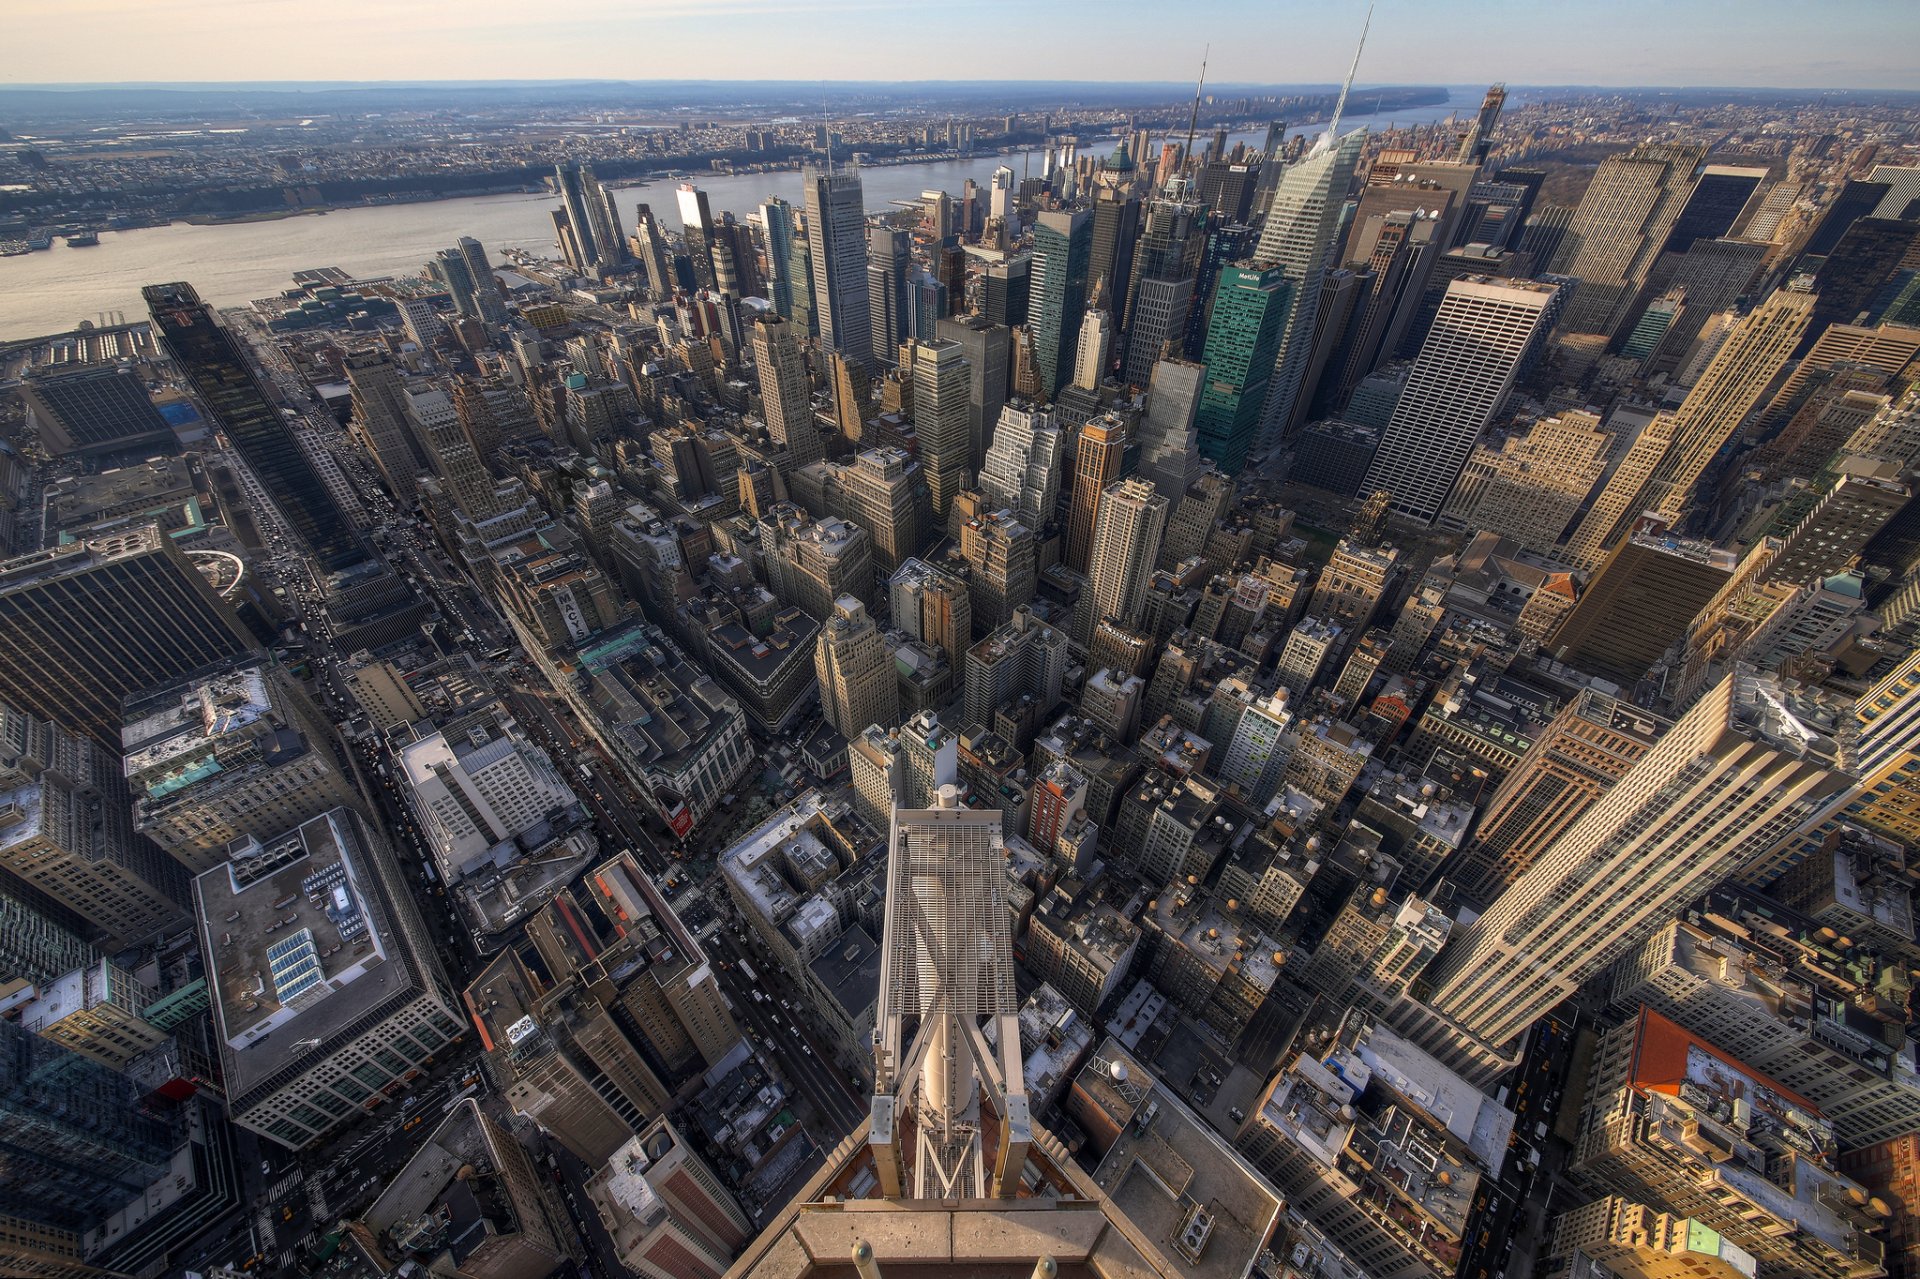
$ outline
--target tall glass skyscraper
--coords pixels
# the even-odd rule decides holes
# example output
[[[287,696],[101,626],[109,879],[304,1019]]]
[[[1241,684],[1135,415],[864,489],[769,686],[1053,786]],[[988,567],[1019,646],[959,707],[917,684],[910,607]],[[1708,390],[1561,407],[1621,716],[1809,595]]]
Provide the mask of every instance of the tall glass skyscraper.
[[[1031,266],[1036,357],[1042,389],[1050,398],[1069,380],[1085,310],[1092,245],[1092,216],[1084,210],[1075,212],[1048,211],[1040,214],[1036,222]]]
[[[1293,304],[1287,313],[1261,415],[1259,442],[1263,448],[1277,444],[1295,419],[1312,348],[1321,286],[1330,248],[1337,234],[1345,196],[1365,143],[1366,129],[1358,129],[1336,142],[1326,136],[1304,160],[1287,170],[1278,181],[1254,259],[1261,266],[1277,266],[1292,289]]]
[[[1200,452],[1227,474],[1238,474],[1256,438],[1282,338],[1296,290],[1279,266],[1230,266],[1221,271],[1215,294],[1203,359],[1207,372],[1202,388],[1197,419]]]
[[[793,284],[795,269],[793,249],[795,227],[793,206],[778,197],[769,197],[760,207],[767,256],[769,296],[777,313],[784,319],[792,321],[794,317],[794,295]]]
[[[811,258],[812,300],[817,318],[817,330],[825,345],[870,370],[874,356],[869,314],[865,222],[862,185],[857,169],[850,165],[844,168],[810,167],[805,171],[806,211]]]
[[[0,1140],[0,1185],[31,1192],[7,1194],[7,1213],[46,1225],[84,1231],[143,1192],[165,1172],[176,1142],[170,1123],[142,1111],[134,1083],[123,1074],[21,1027],[17,1022],[0,1020]]]
[[[260,384],[237,342],[217,321],[189,283],[179,282],[147,286],[142,292],[157,332],[223,433],[272,496],[277,507],[327,571],[336,571],[366,560],[367,551],[359,535],[340,510]]]

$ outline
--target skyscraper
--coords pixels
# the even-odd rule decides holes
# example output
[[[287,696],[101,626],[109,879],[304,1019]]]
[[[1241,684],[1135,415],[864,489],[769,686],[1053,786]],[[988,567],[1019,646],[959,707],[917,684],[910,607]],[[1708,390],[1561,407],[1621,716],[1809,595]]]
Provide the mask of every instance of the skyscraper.
[[[1652,748],[1671,722],[1631,704],[1593,689],[1585,689],[1562,709],[1493,794],[1459,868],[1448,874],[1480,902],[1490,902],[1559,838]]]
[[[168,1170],[175,1143],[170,1123],[142,1105],[136,1083],[124,1074],[22,1027],[16,1020],[0,1019],[0,1121],[9,1136],[0,1174],[6,1178],[6,1213],[43,1225],[76,1230],[88,1230],[141,1195]]]
[[[913,418],[935,521],[943,523],[955,495],[970,484],[972,475],[969,429],[970,368],[961,345],[952,341],[913,342]]]
[[[1035,350],[1042,394],[1051,400],[1070,379],[1086,306],[1092,233],[1091,215],[1084,210],[1075,212],[1051,211],[1041,213],[1036,221],[1031,269],[1033,297],[1030,316],[1035,334]]]
[[[599,247],[594,238],[594,219],[589,210],[592,196],[587,187],[587,179],[591,171],[571,161],[561,161],[555,167],[555,181],[561,200],[561,207],[556,212],[556,223],[561,224],[570,238],[571,262],[582,274],[590,270],[599,262]]]
[[[1487,1044],[1503,1045],[1575,989],[1631,950],[1683,905],[1722,880],[1764,873],[1771,854],[1800,830],[1823,818],[1850,793],[1849,748],[1819,725],[1825,713],[1787,686],[1744,667],[1732,674],[1691,709],[1617,784],[1566,831],[1468,927],[1457,932],[1432,969],[1430,1004]]]
[[[1814,300],[1810,295],[1781,288],[1739,322],[1676,410],[1658,417],[1644,431],[1569,538],[1566,554],[1573,564],[1595,570],[1643,512],[1658,512],[1669,525],[1679,520],[1699,478],[1786,363],[1810,319]]]
[[[1221,271],[1215,292],[1202,363],[1206,370],[1196,417],[1199,451],[1227,475],[1238,474],[1260,433],[1261,417],[1296,290],[1279,267],[1230,266]]]
[[[1670,522],[1677,521],[1691,498],[1695,484],[1786,363],[1813,317],[1816,299],[1809,294],[1779,289],[1746,317],[1733,332],[1674,414],[1673,442],[1655,469],[1636,507],[1659,512]]]
[[[970,368],[969,434],[972,463],[976,468],[982,466],[1002,408],[1007,401],[1011,359],[1011,334],[1007,328],[978,316],[940,319],[935,328],[936,337],[958,343],[964,352]]]
[[[793,251],[795,232],[794,210],[788,202],[778,197],[769,197],[760,207],[761,221],[765,240],[768,271],[767,283],[771,300],[777,313],[783,318],[791,321],[795,318],[793,280],[797,265]]]
[[[1707,148],[1692,144],[1645,143],[1603,160],[1572,218],[1552,263],[1554,273],[1577,276],[1582,282],[1560,322],[1566,332],[1611,337],[1626,318],[1692,188],[1694,173]]]
[[[684,182],[676,189],[676,201],[682,225],[682,234],[697,282],[701,288],[714,289],[718,286],[714,263],[714,223],[706,193],[689,182]]]
[[[1357,129],[1337,141],[1326,134],[1307,157],[1283,173],[1275,189],[1254,261],[1257,265],[1276,267],[1291,289],[1292,305],[1286,313],[1260,418],[1259,445],[1268,449],[1278,442],[1305,409],[1301,397],[1313,340],[1325,266],[1338,232],[1345,196],[1365,143],[1366,129]]]
[[[1459,279],[1451,284],[1392,415],[1361,491],[1389,491],[1393,509],[1411,519],[1430,524],[1441,510],[1477,440],[1503,404],[1521,368],[1544,333],[1559,286],[1525,281],[1501,281],[1483,277]]]
[[[868,230],[867,283],[871,343],[875,361],[882,367],[892,368],[897,362],[899,347],[909,336],[911,307],[908,277],[911,255],[908,233],[902,229],[876,225]]]
[[[295,532],[328,572],[346,568],[368,557],[361,539],[342,513],[255,376],[249,359],[188,283],[149,285],[142,291],[156,331],[225,436],[266,489]]]
[[[1101,495],[1088,566],[1089,588],[1075,621],[1082,641],[1091,636],[1095,623],[1109,618],[1130,629],[1136,623],[1151,575],[1157,563],[1168,511],[1168,500],[1157,493],[1151,484],[1134,476],[1109,485]]]
[[[636,255],[642,265],[646,287],[655,302],[668,302],[677,290],[664,235],[647,203],[639,203],[635,215],[635,231],[632,238]]]
[[[774,314],[761,316],[753,326],[752,345],[762,404],[769,434],[778,443],[786,447],[795,465],[804,465],[825,457],[823,439],[814,424],[810,386],[804,357],[790,322]]]
[[[869,311],[865,224],[862,185],[855,167],[810,167],[805,171],[807,231],[811,262],[812,299],[823,344],[871,370],[874,360]]]
[[[119,751],[73,735],[63,727],[0,704],[0,868],[78,915],[100,933],[102,949],[109,953],[151,941],[164,932],[178,931],[192,920],[185,906],[188,879],[182,866],[133,829],[131,796],[120,768]]]
[[[1195,286],[1208,223],[1204,206],[1190,196],[1184,180],[1169,180],[1161,195],[1148,203],[1134,255],[1131,288],[1117,304],[1116,316],[1124,316],[1127,354],[1121,380],[1127,385],[1146,386],[1153,375],[1154,366],[1171,352],[1175,359],[1186,353],[1186,337],[1195,298]]]
[[[1050,412],[1018,401],[1003,407],[978,481],[991,509],[1011,509],[1031,528],[1042,528],[1055,516],[1064,461],[1065,441]]]
[[[1083,425],[1079,433],[1075,455],[1074,479],[1071,495],[1065,557],[1068,566],[1082,573],[1087,572],[1095,536],[1095,525],[1102,494],[1120,476],[1128,434],[1125,422],[1115,414],[1108,413]]]
[[[1136,473],[1148,480],[1169,503],[1178,504],[1203,466],[1198,443],[1197,416],[1208,369],[1203,364],[1182,360],[1161,360],[1153,366],[1144,416],[1140,428],[1140,454]]]
[[[483,244],[474,237],[462,235],[455,245],[464,260],[473,287],[480,317],[488,323],[496,324],[505,322],[506,313],[497,278],[494,274]]]
[[[399,371],[385,352],[376,348],[348,353],[344,363],[347,380],[352,390],[354,429],[394,496],[410,501],[416,490],[419,473],[426,468],[423,450],[409,428],[403,384]]]
[[[1505,84],[1495,84],[1489,88],[1473,124],[1463,138],[1456,157],[1458,163],[1484,165],[1491,150],[1493,135],[1506,98]]]
[[[834,613],[821,630],[815,654],[816,674],[820,684],[822,714],[844,736],[850,739],[872,724],[892,729],[900,720],[900,706],[892,656],[881,632],[858,599],[844,595],[835,602]]]

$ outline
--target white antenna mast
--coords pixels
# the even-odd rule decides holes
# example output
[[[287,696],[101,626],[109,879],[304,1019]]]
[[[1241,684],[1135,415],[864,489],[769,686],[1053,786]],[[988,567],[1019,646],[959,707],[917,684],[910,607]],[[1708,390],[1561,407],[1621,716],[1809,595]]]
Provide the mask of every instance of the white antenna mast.
[[[823,80],[822,84],[823,120],[823,133],[825,150],[826,166],[827,171],[830,175],[833,169],[832,152],[832,131],[829,110],[829,105],[827,84]]]
[[[1336,103],[1335,109],[1324,137],[1326,144],[1330,146],[1337,138],[1337,131],[1341,116],[1352,86],[1370,26],[1374,3],[1370,0],[1361,35],[1354,58]]]

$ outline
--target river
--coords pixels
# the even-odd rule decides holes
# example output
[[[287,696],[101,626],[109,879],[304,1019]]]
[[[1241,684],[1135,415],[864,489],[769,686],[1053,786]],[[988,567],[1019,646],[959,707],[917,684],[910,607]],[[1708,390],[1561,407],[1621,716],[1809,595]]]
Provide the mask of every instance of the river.
[[[480,239],[496,262],[508,247],[554,256],[550,211],[558,202],[553,195],[506,194],[428,202],[345,209],[261,222],[170,226],[102,233],[96,247],[70,249],[61,241],[49,250],[0,259],[0,341],[64,331],[83,319],[99,320],[117,310],[138,319],[142,285],[184,279],[216,306],[236,306],[287,289],[296,270],[335,265],[361,277],[419,274],[433,254],[466,234]],[[958,193],[968,176],[985,188],[994,169],[1004,163],[1019,173],[1029,160],[1037,169],[1041,156],[1033,153],[868,168],[862,174],[868,210],[881,211],[932,188]],[[771,193],[801,203],[799,171],[697,178],[716,215],[725,210],[742,220]],[[1378,116],[1348,115],[1342,128],[1432,123],[1457,110],[1463,119],[1478,105],[1479,92],[1454,89],[1447,103]],[[665,226],[679,228],[673,181],[617,189],[616,200],[629,225],[634,205],[645,200]],[[1234,132],[1229,139],[1259,146],[1265,130]],[[1114,138],[1089,138],[1082,143],[1100,155],[1111,149]],[[1295,134],[1322,129],[1317,125],[1289,130]]]

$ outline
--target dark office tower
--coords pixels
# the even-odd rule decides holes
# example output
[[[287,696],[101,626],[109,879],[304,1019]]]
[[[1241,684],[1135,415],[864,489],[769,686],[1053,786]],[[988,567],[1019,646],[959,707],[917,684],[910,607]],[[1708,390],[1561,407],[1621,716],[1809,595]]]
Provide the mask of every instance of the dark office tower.
[[[465,258],[458,249],[438,250],[433,260],[427,263],[429,274],[447,290],[457,315],[477,319],[481,318],[475,286]]]
[[[829,349],[839,351],[868,370],[874,362],[868,299],[865,223],[862,187],[858,171],[850,166],[842,169],[811,167],[805,170],[807,228],[812,262],[812,296],[821,340]]]
[[[561,201],[560,209],[556,211],[556,225],[564,220],[564,229],[570,237],[575,257],[571,263],[584,274],[599,263],[601,250],[594,237],[595,218],[604,218],[604,206],[597,215],[593,209],[597,202],[597,183],[592,182],[591,171],[570,161],[562,161],[555,166],[555,180]]]
[[[712,289],[716,286],[711,244],[714,226],[706,193],[687,181],[677,188],[676,197],[684,241],[700,287]]]
[[[1506,91],[1503,84],[1495,84],[1489,88],[1472,126],[1464,136],[1456,156],[1456,161],[1463,164],[1483,165],[1491,150],[1493,135],[1505,101]]]
[[[1365,316],[1365,305],[1372,281],[1369,273],[1341,267],[1324,275],[1313,340],[1301,394],[1311,416],[1321,416],[1315,407],[1321,399],[1323,385],[1338,381],[1359,335],[1357,331]]]
[[[982,314],[988,322],[1011,330],[1025,325],[1028,321],[1032,258],[1022,255],[987,264],[983,279],[983,299]]]
[[[1194,295],[1190,306],[1185,348],[1195,359],[1205,350],[1212,300],[1221,272],[1228,266],[1248,258],[1257,239],[1254,229],[1247,226],[1223,226],[1217,216],[1208,214],[1202,227],[1196,231],[1203,241],[1195,281]]]
[[[631,238],[634,251],[642,267],[648,292],[656,302],[669,301],[677,290],[664,235],[647,203],[637,205],[635,217],[635,232]]]
[[[1228,475],[1239,473],[1258,434],[1261,413],[1294,288],[1278,267],[1233,266],[1222,271],[1213,301],[1203,360],[1207,372],[1197,416],[1200,452]]]
[[[1561,205],[1540,205],[1529,214],[1520,234],[1516,252],[1525,256],[1536,273],[1553,261],[1566,241],[1566,236],[1575,212],[1572,207]]]
[[[1086,305],[1092,234],[1091,216],[1085,210],[1075,212],[1049,211],[1039,214],[1035,227],[1032,266],[1034,302],[1031,319],[1035,335],[1035,354],[1042,394],[1051,400],[1070,379]]]
[[[1889,183],[1856,179],[1848,179],[1810,236],[1803,251],[1803,259],[1823,257],[1832,252],[1849,229],[1861,218],[1872,216],[1892,188]]]
[[[1260,163],[1234,164],[1217,160],[1203,169],[1199,179],[1199,200],[1218,214],[1226,225],[1246,223],[1251,216],[1261,168]]]
[[[1665,332],[1644,367],[1648,375],[1659,372],[1674,373],[1683,365],[1708,318],[1734,307],[1758,279],[1771,245],[1752,241],[1724,239],[1696,239],[1687,251],[1675,258],[1664,288],[1684,294],[1684,307]]]
[[[472,236],[462,236],[455,245],[466,265],[474,287],[482,319],[489,323],[505,322],[506,314],[499,284],[482,243]]]
[[[1136,245],[1141,225],[1141,206],[1138,199],[1123,189],[1102,189],[1094,200],[1087,290],[1091,298],[1097,286],[1104,283],[1104,296],[1109,314],[1117,318],[1126,314]]]
[[[770,197],[760,208],[766,251],[768,296],[778,314],[790,321],[795,320],[793,286],[796,263],[794,252],[795,224],[793,206],[779,197]]]
[[[1582,198],[1551,266],[1554,273],[1577,276],[1581,281],[1561,321],[1566,333],[1611,336],[1625,320],[1691,189],[1694,170],[1706,152],[1703,145],[1646,143],[1604,160]]]
[[[115,365],[82,365],[77,368],[37,369],[22,380],[21,389],[38,431],[38,443],[44,451],[56,457],[74,454],[91,455],[172,442],[172,430],[151,401],[140,373],[134,367]]]
[[[1816,297],[1812,320],[1796,353],[1803,355],[1829,324],[1872,324],[1880,318],[1874,303],[1920,237],[1920,221],[1902,221],[1871,217],[1856,220],[1821,264],[1811,287]]]
[[[1567,704],[1538,736],[1492,797],[1458,868],[1449,867],[1448,877],[1483,906],[1489,903],[1644,757],[1671,722],[1627,702],[1588,688]]]
[[[132,1078],[23,1027],[16,1021],[0,1019],[0,1127],[7,1135],[0,1149],[0,1178],[7,1214],[46,1226],[85,1231],[122,1208],[165,1174],[176,1144],[170,1123],[145,1108]]]
[[[934,328],[939,339],[956,343],[961,347],[970,368],[971,380],[969,410],[970,467],[977,474],[984,464],[994,427],[1007,400],[1011,361],[1011,335],[1006,328],[976,316],[940,320]]]
[[[583,182],[587,185],[590,198],[589,211],[599,252],[599,265],[604,270],[622,266],[630,260],[625,239],[619,231],[623,224],[612,189],[601,186],[588,168],[583,172]]]
[[[1163,195],[1148,203],[1134,257],[1132,289],[1126,314],[1127,354],[1122,380],[1131,386],[1149,385],[1155,365],[1163,358],[1180,359],[1186,352],[1194,293],[1208,221],[1204,205],[1187,197],[1184,182],[1169,182]]]
[[[1726,584],[1736,565],[1733,554],[1705,542],[1673,538],[1656,523],[1622,541],[1597,573],[1550,643],[1560,659],[1580,670],[1604,677],[1630,689],[1685,632],[1697,613]]]
[[[1128,439],[1127,427],[1116,415],[1107,414],[1086,423],[1079,432],[1070,505],[1066,563],[1077,572],[1086,573],[1093,553],[1100,503],[1107,486],[1119,479]]]
[[[1730,234],[1738,223],[1743,212],[1754,201],[1768,174],[1767,168],[1724,165],[1707,165],[1696,180],[1668,235],[1663,251],[1667,253],[1685,253],[1696,240],[1720,238]]]
[[[793,269],[790,281],[794,314],[792,318],[797,327],[811,337],[817,337],[819,333],[819,320],[813,293],[812,254],[809,239],[796,220],[790,248],[790,261]]]
[[[869,322],[874,359],[879,366],[889,369],[897,365],[899,348],[908,335],[911,304],[908,283],[908,270],[911,260],[909,234],[904,230],[878,226],[870,229],[868,244],[867,283]]]
[[[1322,417],[1341,413],[1354,387],[1378,365],[1384,353],[1397,349],[1418,308],[1418,301],[1439,249],[1435,239],[1440,223],[1417,209],[1379,214],[1354,233],[1354,246],[1372,245],[1365,258],[1350,258],[1347,266],[1361,272],[1361,288],[1355,304],[1350,340],[1333,352],[1314,403],[1314,415]]]
[[[115,750],[119,749],[124,698],[160,684],[178,680],[195,669],[251,651],[253,641],[233,612],[157,525],[0,562],[0,701],[81,732]]]
[[[264,391],[236,340],[220,325],[189,283],[172,283],[144,287],[143,295],[158,334],[223,434],[260,481],[290,525],[328,572],[348,567],[367,558],[366,548],[310,465],[286,423]]]

